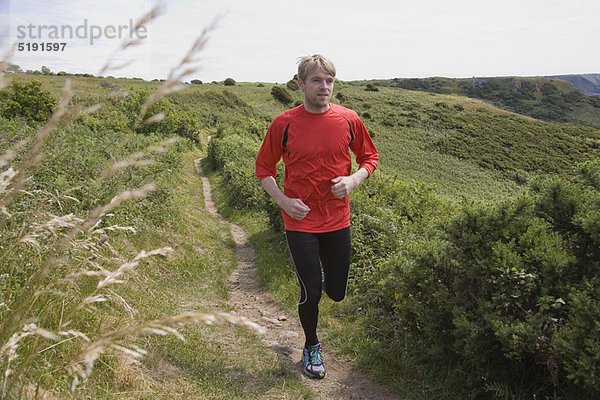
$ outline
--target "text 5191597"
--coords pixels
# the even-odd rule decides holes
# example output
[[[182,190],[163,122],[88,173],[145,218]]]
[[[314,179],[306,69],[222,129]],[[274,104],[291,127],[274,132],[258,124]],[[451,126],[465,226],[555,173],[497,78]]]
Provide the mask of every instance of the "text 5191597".
[[[19,42],[17,45],[17,51],[42,51],[49,52],[60,51],[64,51],[67,43],[65,42]]]

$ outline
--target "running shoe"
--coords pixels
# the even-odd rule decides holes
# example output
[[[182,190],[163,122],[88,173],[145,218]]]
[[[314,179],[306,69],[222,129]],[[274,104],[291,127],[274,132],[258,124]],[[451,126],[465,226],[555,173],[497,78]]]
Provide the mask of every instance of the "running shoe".
[[[304,374],[310,378],[317,379],[321,379],[325,377],[326,373],[324,365],[324,356],[323,356],[321,344],[320,343],[313,346],[305,347],[303,351]]]

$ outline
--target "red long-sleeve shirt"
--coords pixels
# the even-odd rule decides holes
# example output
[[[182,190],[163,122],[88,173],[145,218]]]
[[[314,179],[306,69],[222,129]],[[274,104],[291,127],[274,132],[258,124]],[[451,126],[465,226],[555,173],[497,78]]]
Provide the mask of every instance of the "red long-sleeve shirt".
[[[276,175],[276,165],[282,157],[285,165],[284,193],[287,197],[300,199],[311,209],[303,220],[296,220],[283,211],[282,213],[286,230],[310,232],[327,232],[349,227],[350,220],[349,198],[338,199],[331,192],[332,178],[351,175],[351,159],[349,148],[356,156],[357,163],[371,174],[378,165],[379,156],[365,127],[356,112],[332,103],[326,112],[319,114],[310,113],[301,105],[285,112],[275,118],[269,128],[256,160],[255,174],[260,181],[267,177]]]

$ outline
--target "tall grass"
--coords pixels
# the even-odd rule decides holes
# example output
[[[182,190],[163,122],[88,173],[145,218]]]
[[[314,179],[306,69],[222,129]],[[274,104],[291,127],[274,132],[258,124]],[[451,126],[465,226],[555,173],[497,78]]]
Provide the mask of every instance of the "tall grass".
[[[168,246],[139,251],[134,257],[126,257],[115,243],[129,235],[138,233],[134,226],[108,223],[116,209],[126,203],[145,199],[156,190],[156,184],[148,183],[136,188],[121,191],[104,204],[82,211],[73,206],[83,201],[72,194],[77,188],[62,190],[51,188],[41,190],[32,184],[32,176],[45,162],[44,150],[51,135],[59,129],[64,129],[84,115],[96,112],[103,104],[84,107],[74,105],[71,83],[67,80],[58,105],[46,123],[38,129],[33,141],[19,141],[8,148],[0,158],[0,230],[1,244],[0,307],[0,367],[2,374],[0,399],[28,396],[32,383],[42,389],[51,389],[53,378],[33,381],[49,368],[53,376],[70,375],[73,389],[92,374],[94,364],[103,353],[115,350],[140,358],[146,351],[132,344],[132,337],[143,335],[172,335],[182,339],[177,327],[190,323],[205,323],[226,322],[245,325],[260,332],[262,328],[244,318],[225,313],[189,312],[120,328],[100,321],[111,321],[110,314],[118,308],[131,315],[134,309],[118,291],[119,285],[128,284],[127,275],[151,258],[169,257],[174,251]],[[163,85],[144,102],[133,126],[154,124],[162,119],[161,114],[144,118],[151,106],[166,94],[180,87],[180,81],[194,72],[197,54],[203,49],[213,25],[204,30],[178,65],[173,68]],[[95,180],[115,179],[116,175],[131,168],[152,164],[149,154],[165,152],[166,147],[174,144],[175,140],[169,139],[107,165]],[[136,22],[136,29],[151,21],[161,13],[158,5]],[[118,52],[138,44],[137,40],[121,43]],[[109,58],[101,73],[117,68]]]

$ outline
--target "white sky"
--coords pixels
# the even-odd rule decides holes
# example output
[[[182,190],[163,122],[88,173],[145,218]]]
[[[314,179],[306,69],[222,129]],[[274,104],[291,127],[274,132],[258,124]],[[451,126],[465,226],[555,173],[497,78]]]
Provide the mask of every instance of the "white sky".
[[[237,81],[286,82],[296,73],[296,60],[299,56],[320,53],[333,60],[341,80],[408,77],[532,76],[600,72],[600,0],[354,0],[304,1],[263,0],[165,0],[163,14],[147,26],[147,37],[144,44],[119,54],[121,61],[134,60],[127,68],[108,72],[103,75],[134,76],[146,79],[165,78],[172,67],[178,63],[201,32],[218,14],[225,14],[210,35],[210,39],[197,64],[201,69],[190,78],[208,82],[232,77]],[[120,39],[99,38],[90,45],[89,30],[87,39],[48,39],[46,29],[42,38],[33,37],[17,38],[18,26],[69,25],[74,29],[87,23],[104,29],[108,26],[129,25],[131,19],[135,21],[156,3],[150,0],[56,0],[52,1],[0,0],[0,48],[4,55],[14,42],[67,42],[65,50],[57,52],[15,51],[10,61],[26,69],[40,69],[43,64],[53,71],[97,74],[107,58],[121,43]]]

